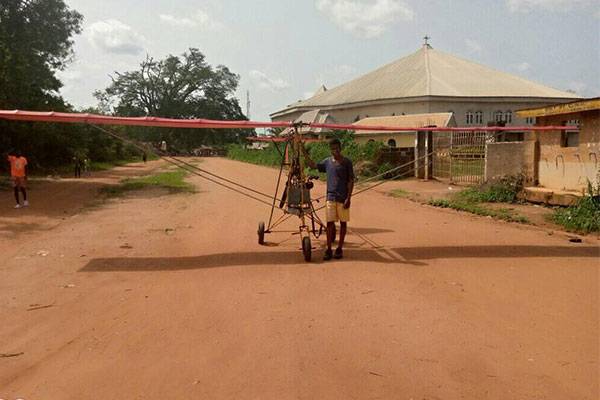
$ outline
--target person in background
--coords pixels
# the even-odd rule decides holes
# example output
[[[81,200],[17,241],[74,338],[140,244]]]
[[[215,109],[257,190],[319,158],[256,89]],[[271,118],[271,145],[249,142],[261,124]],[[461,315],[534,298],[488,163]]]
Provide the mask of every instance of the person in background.
[[[16,209],[29,206],[29,203],[27,197],[26,184],[27,178],[26,167],[28,163],[26,158],[22,156],[21,152],[18,150],[13,153],[8,155],[7,159],[10,164],[10,170],[12,183],[14,191],[14,195],[16,203],[15,207]],[[19,192],[23,195],[23,204],[20,203]]]
[[[73,156],[74,168],[74,177],[76,178],[81,178],[82,162],[79,156],[75,156],[74,158]]]

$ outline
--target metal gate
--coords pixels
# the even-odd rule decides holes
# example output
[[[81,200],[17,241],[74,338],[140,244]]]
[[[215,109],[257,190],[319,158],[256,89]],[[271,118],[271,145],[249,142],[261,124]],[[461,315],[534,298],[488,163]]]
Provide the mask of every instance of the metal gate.
[[[485,149],[486,143],[494,136],[484,131],[438,131],[433,133],[433,169],[432,174],[435,178],[449,181],[453,183],[459,183],[476,184],[483,183],[485,175]]]

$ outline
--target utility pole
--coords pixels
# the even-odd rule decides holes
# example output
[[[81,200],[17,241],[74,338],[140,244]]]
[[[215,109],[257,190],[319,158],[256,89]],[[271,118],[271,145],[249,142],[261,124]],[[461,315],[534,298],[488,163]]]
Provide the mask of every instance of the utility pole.
[[[248,89],[246,95],[247,93],[246,111],[246,118],[247,116],[248,120],[251,120],[250,113],[250,109],[251,103],[250,98],[250,94],[249,90]]]

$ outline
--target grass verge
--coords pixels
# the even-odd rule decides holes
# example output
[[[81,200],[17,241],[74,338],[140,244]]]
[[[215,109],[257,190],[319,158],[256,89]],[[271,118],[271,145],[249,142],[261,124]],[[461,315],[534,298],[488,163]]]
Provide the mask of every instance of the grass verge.
[[[409,197],[411,193],[409,191],[399,188],[397,189],[391,190],[389,194],[393,197],[398,198],[405,198]]]
[[[449,208],[482,216],[485,216],[510,222],[529,223],[528,218],[515,213],[511,208],[502,208],[494,209],[486,207],[485,203],[514,203],[517,198],[517,194],[522,186],[522,177],[505,177],[498,182],[493,184],[467,188],[455,194],[448,199],[433,199],[428,202],[430,205],[443,208]]]
[[[150,188],[159,188],[168,190],[171,193],[190,193],[194,192],[194,186],[188,183],[184,180],[188,173],[182,170],[176,170],[174,171],[162,172],[157,174],[139,178],[127,179],[123,180],[120,184],[113,186],[109,186],[102,189],[102,193],[110,197],[115,197],[123,195],[128,192],[142,190]]]
[[[514,213],[514,211],[508,208],[492,209],[480,203],[474,202],[466,202],[453,198],[451,199],[434,199],[428,202],[430,205],[443,208],[451,208],[459,211],[463,211],[482,216],[486,216],[510,222],[529,223],[529,220],[525,217]]]
[[[582,233],[600,232],[600,181],[595,188],[588,182],[588,193],[578,201],[578,203],[574,206],[558,209],[549,218],[552,222],[556,223],[571,231]]]

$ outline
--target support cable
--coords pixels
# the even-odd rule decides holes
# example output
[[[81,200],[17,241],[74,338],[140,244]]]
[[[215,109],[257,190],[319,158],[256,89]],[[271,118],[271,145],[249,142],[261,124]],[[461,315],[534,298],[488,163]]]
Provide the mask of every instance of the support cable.
[[[187,171],[204,179],[255,200],[269,206],[271,206],[270,202],[265,201],[247,193],[201,174],[198,170],[205,173],[207,172],[193,165],[173,157],[159,154],[153,149],[145,148],[131,140],[122,137],[108,130],[92,124],[91,126],[115,138],[133,146],[144,152],[149,151],[158,157],[169,163]],[[218,178],[251,191],[253,190],[229,180],[222,178],[211,173],[208,173]],[[271,199],[274,197],[271,196],[258,192],[258,193]]]

